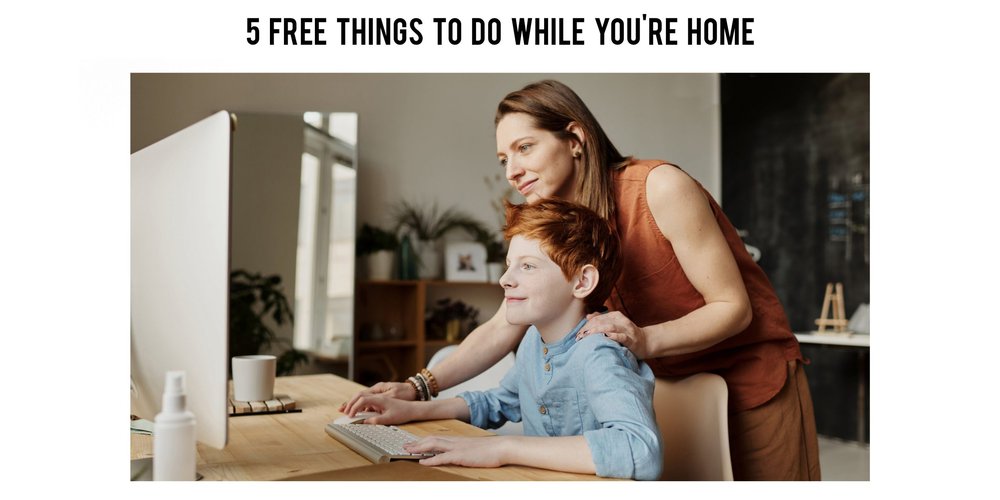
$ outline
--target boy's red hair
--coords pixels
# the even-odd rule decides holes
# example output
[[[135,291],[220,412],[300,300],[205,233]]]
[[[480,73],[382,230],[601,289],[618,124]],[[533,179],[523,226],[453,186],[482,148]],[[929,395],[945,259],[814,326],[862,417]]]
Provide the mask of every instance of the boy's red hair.
[[[587,312],[598,311],[609,296],[622,268],[620,245],[617,232],[611,223],[593,211],[579,204],[559,199],[545,199],[532,204],[527,203],[516,205],[506,202],[506,225],[503,233],[507,241],[518,235],[528,239],[537,240],[550,259],[558,265],[568,281],[587,264],[593,265],[599,272],[598,284],[585,301]]]

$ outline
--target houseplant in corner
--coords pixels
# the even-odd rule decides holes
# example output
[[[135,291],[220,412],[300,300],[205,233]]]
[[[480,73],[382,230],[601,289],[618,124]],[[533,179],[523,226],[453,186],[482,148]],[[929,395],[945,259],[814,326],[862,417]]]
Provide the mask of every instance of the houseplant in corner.
[[[442,257],[439,241],[442,236],[452,229],[463,228],[467,230],[471,227],[482,225],[465,213],[453,207],[439,213],[436,203],[429,209],[422,208],[403,199],[393,209],[393,217],[396,223],[396,230],[397,234],[408,231],[414,238],[413,242],[418,262],[418,277],[422,279],[439,279],[442,274]]]
[[[263,276],[259,273],[250,273],[241,269],[231,271],[230,281],[229,344],[230,357],[244,355],[253,355],[268,351],[276,344],[287,346],[286,350],[277,355],[277,376],[291,374],[296,365],[307,362],[309,357],[303,352],[293,348],[289,339],[278,335],[272,328],[271,323],[279,327],[287,323],[290,327],[295,319],[281,285],[281,277],[277,275]]]
[[[381,228],[365,223],[360,230],[356,243],[356,257],[364,259],[368,280],[389,280],[392,276],[392,266],[394,254],[399,245],[399,241],[395,234]]]

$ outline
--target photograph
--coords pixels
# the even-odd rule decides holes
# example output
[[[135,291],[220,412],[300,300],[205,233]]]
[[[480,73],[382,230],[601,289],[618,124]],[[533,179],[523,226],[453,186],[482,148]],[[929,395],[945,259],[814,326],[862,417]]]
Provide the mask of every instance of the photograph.
[[[488,277],[486,265],[486,250],[481,243],[470,242],[448,242],[446,247],[445,276],[447,281],[466,282],[486,282]]]

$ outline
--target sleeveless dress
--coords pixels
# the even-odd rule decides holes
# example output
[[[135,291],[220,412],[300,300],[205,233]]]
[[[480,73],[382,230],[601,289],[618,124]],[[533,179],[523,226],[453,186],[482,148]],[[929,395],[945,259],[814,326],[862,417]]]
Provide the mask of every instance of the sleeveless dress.
[[[753,318],[745,330],[713,346],[698,352],[645,360],[657,376],[683,376],[705,371],[718,374],[725,379],[729,389],[729,411],[734,412],[757,407],[773,398],[786,383],[787,361],[803,359],[783,309],[765,273],[751,258],[736,230],[713,198],[699,183],[737,263],[751,303]],[[704,300],[685,275],[671,245],[657,226],[646,200],[646,179],[652,169],[667,162],[656,160],[635,161],[613,173],[616,202],[616,222],[622,244],[624,268],[606,304],[610,309],[620,311],[640,327],[677,319],[705,305]]]

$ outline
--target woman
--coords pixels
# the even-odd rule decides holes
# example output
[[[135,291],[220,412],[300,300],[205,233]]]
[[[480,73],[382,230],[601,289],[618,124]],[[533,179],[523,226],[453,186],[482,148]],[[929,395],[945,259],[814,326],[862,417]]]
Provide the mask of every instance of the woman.
[[[729,388],[730,447],[735,479],[792,480],[819,480],[818,451],[812,405],[802,365],[804,361],[780,303],[762,270],[754,263],[734,228],[707,191],[678,167],[661,161],[638,161],[619,153],[584,103],[569,87],[548,79],[508,94],[498,106],[496,117],[497,156],[509,182],[531,203],[554,196],[583,204],[615,223],[621,237],[625,266],[607,303],[612,312],[590,315],[579,336],[602,333],[625,346],[652,366],[656,376],[682,376],[704,371],[721,374]],[[495,315],[466,338],[453,355],[420,377],[432,378],[438,388],[448,388],[481,373],[517,346],[526,329],[506,323],[503,302]],[[382,393],[405,400],[420,397],[417,384],[382,382],[361,393]],[[359,412],[358,395],[341,408],[348,413]],[[392,421],[391,414],[371,421]]]

